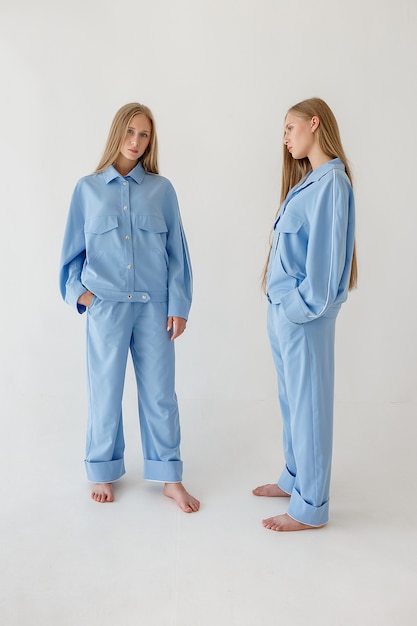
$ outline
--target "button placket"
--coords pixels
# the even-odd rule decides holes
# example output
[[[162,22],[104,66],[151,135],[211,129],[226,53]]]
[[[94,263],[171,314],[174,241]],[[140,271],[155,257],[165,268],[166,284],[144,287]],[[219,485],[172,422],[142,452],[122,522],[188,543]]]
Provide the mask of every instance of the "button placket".
[[[130,301],[133,297],[134,285],[134,272],[129,271],[133,269],[133,253],[132,228],[130,206],[130,187],[127,180],[122,180],[122,203],[124,228],[125,236],[124,234],[125,244],[125,255],[127,272],[126,283],[126,288],[129,293],[128,298]]]

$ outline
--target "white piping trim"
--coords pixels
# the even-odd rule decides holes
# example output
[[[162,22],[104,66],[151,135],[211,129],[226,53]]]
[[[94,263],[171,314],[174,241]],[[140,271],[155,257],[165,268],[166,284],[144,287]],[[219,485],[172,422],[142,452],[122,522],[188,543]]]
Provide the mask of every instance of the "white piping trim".
[[[330,295],[330,290],[332,270],[333,265],[334,249],[334,240],[335,218],[335,191],[336,187],[335,180],[335,169],[332,173],[333,175],[333,191],[332,196],[333,194],[332,223],[331,251],[330,258],[330,262],[328,284],[326,300],[322,309],[318,314],[311,317],[318,317],[324,313],[328,304]]]

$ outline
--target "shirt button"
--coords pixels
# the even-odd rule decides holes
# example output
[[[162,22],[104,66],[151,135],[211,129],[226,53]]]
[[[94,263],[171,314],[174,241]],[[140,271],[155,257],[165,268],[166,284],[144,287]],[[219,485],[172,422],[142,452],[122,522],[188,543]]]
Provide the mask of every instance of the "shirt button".
[[[128,265],[127,266],[128,269],[132,269],[132,265],[130,264]]]
[[[124,206],[123,209],[123,210],[127,211],[125,210],[128,210],[128,206]]]
[[[127,184],[127,183],[125,180],[123,183],[123,186],[126,186]]]
[[[129,294],[127,297],[129,298],[127,299],[132,299],[132,295]]]
[[[130,236],[128,235],[126,235],[125,238],[126,240],[130,240]]]
[[[142,300],[146,300],[147,298],[147,296],[146,295],[142,295]]]

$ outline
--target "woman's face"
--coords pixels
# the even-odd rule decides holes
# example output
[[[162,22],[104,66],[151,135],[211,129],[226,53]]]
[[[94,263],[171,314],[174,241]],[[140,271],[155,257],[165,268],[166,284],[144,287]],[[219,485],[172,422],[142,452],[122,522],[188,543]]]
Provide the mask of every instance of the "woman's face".
[[[152,127],[150,120],[145,114],[137,114],[131,120],[123,143],[120,152],[123,157],[129,161],[135,161],[137,162],[146,150],[150,142]]]
[[[315,143],[315,136],[314,131],[317,127],[316,122],[317,118],[313,118],[310,120],[306,120],[296,116],[293,112],[289,112],[286,116],[284,130],[284,144],[294,159],[300,159],[308,157]]]

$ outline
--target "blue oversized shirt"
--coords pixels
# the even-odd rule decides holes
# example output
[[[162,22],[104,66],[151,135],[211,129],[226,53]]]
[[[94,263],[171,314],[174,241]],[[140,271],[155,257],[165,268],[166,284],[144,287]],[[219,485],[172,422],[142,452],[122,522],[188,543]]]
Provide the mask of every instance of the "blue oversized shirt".
[[[347,298],[354,244],[355,212],[353,191],[341,160],[336,158],[308,173],[295,187],[290,190],[282,206],[274,226],[274,234],[267,276],[267,291],[270,302],[274,304],[281,304],[288,319],[295,323],[303,323],[311,321],[327,313],[332,309],[336,312]]]
[[[63,299],[82,313],[86,308],[77,303],[78,297],[88,289],[100,299],[121,302],[168,302],[167,315],[187,319],[192,300],[192,273],[188,248],[182,224],[176,195],[172,184],[164,177],[154,174],[146,173],[140,163],[124,178],[112,165],[102,172],[89,175],[79,179],[72,196],[62,249],[60,275],[60,288]]]

